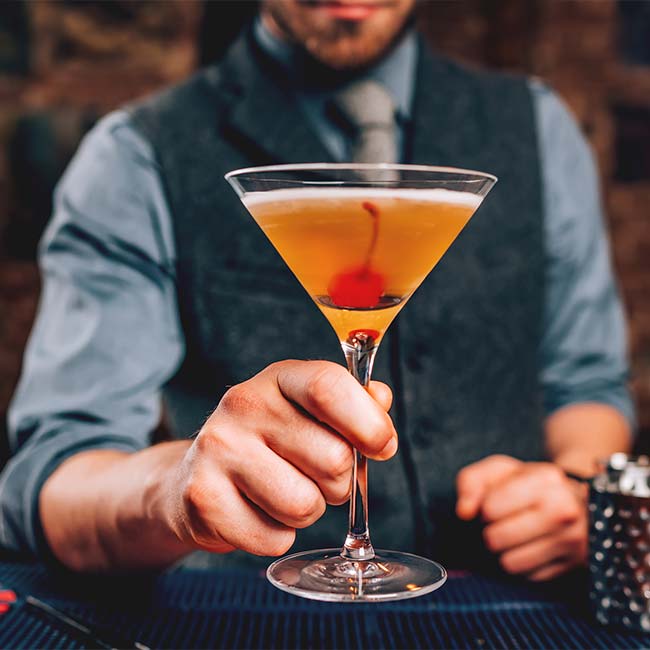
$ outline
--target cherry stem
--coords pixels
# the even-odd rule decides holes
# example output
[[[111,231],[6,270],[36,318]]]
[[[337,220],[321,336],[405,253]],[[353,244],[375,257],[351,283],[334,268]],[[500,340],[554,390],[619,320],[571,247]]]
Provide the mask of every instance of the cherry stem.
[[[371,260],[377,242],[379,229],[379,219],[380,215],[379,208],[374,204],[365,200],[362,204],[362,208],[367,212],[371,219],[372,227],[372,234],[368,250],[363,266],[363,271],[365,272],[369,270],[371,265]]]

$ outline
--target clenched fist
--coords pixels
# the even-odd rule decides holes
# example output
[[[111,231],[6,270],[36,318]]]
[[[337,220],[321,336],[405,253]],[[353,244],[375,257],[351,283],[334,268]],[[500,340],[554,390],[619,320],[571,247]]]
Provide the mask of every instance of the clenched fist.
[[[559,467],[551,463],[526,463],[507,456],[494,455],[468,466],[459,472],[457,479],[457,514],[461,519],[468,520],[480,516],[485,523],[483,534],[487,548],[497,554],[504,570],[513,574],[521,574],[535,581],[551,579],[573,567],[584,563],[587,555],[587,515],[585,487],[569,479]]]
[[[170,480],[168,491],[168,523],[179,539],[194,548],[222,552],[235,548],[259,555],[280,555],[289,549],[295,539],[295,529],[309,526],[324,513],[326,504],[340,504],[348,500],[354,447],[373,459],[386,460],[397,451],[397,435],[387,411],[393,397],[385,385],[373,381],[368,392],[340,365],[320,361],[284,361],[270,366],[251,379],[230,389],[203,427]]]

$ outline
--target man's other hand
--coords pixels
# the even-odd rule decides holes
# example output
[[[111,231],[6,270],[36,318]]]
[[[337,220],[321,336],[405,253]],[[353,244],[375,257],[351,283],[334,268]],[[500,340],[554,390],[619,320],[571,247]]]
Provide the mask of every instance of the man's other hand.
[[[397,435],[388,413],[392,398],[390,388],[373,381],[367,393],[342,366],[322,361],[283,361],[270,366],[251,379],[229,389],[198,435],[169,482],[167,521],[180,540],[195,548],[221,552],[235,548],[259,555],[281,555],[290,548],[295,538],[295,529],[309,526],[322,516],[327,504],[341,504],[348,500],[354,447],[375,460],[387,460],[397,451]]]
[[[524,575],[534,581],[548,580],[586,561],[587,549],[587,516],[585,487],[567,478],[560,467],[551,463],[525,463],[508,456],[494,455],[466,467],[457,476],[458,501],[456,510],[459,518],[467,520],[480,516],[485,524],[483,535],[487,548],[498,555],[501,566],[507,573]]]

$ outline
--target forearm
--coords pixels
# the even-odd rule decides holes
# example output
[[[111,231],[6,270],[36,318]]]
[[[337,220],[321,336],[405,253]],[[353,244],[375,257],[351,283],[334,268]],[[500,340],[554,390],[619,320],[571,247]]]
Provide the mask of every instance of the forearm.
[[[81,571],[101,571],[131,568],[154,568],[168,565],[192,549],[178,539],[171,528],[173,499],[170,493],[171,478],[190,445],[190,441],[178,441],[157,445],[134,454],[105,450],[96,450],[79,453],[62,464],[45,483],[41,491],[39,506],[42,524],[47,541],[57,559],[70,568]]]
[[[576,403],[557,410],[548,417],[545,424],[546,446],[550,459],[565,470],[586,476],[593,475],[598,461],[616,452],[629,452],[632,445],[632,436],[629,424],[624,416],[616,409],[605,404],[593,403]]]

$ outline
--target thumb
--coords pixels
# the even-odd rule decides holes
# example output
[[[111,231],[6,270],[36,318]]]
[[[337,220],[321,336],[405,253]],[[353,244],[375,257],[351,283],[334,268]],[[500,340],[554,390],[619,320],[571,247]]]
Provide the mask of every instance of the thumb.
[[[493,486],[503,481],[509,476],[517,471],[524,463],[512,457],[503,455],[493,455],[465,467],[457,474],[456,485],[458,497],[456,508],[456,514],[460,519],[469,520],[476,517],[487,494]]]

